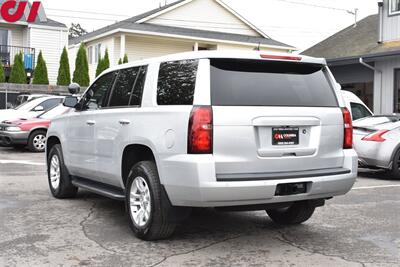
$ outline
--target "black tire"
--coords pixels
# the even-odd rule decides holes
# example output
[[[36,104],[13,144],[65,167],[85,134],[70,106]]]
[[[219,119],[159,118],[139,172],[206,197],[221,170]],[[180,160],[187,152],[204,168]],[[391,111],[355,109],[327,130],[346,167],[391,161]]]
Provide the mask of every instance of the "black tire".
[[[388,173],[390,177],[396,179],[400,179],[400,148],[395,154],[393,158],[393,162],[392,167]]]
[[[165,200],[164,192],[159,179],[157,168],[154,162],[148,161],[143,161],[136,164],[132,167],[127,179],[126,201],[127,213],[128,211],[129,224],[136,237],[146,241],[161,240],[170,237],[173,233],[177,224],[170,219],[171,213],[173,209],[169,201]],[[135,181],[135,179],[140,177],[144,179],[146,183],[145,185],[149,189],[151,202],[150,207],[149,217],[145,225],[140,226],[135,222],[131,205],[131,198],[130,196],[134,186],[132,185]]]
[[[69,173],[65,166],[63,156],[62,149],[60,144],[55,144],[50,150],[47,160],[47,165],[48,181],[50,190],[53,196],[58,199],[73,198],[77,195],[78,188],[72,185]],[[51,174],[52,162],[53,158],[57,158],[59,162],[59,181],[58,186],[54,186],[51,179],[52,179]]]
[[[287,208],[272,210],[267,210],[267,213],[272,220],[277,224],[284,225],[293,225],[300,224],[306,221],[311,218],[315,210],[315,206],[310,205],[306,200],[305,202],[296,202]]]
[[[46,131],[42,130],[38,130],[31,133],[28,140],[28,147],[31,152],[40,153],[45,151],[46,143]],[[40,138],[40,141],[36,140],[36,138]],[[44,140],[42,140],[43,138],[44,136]]]

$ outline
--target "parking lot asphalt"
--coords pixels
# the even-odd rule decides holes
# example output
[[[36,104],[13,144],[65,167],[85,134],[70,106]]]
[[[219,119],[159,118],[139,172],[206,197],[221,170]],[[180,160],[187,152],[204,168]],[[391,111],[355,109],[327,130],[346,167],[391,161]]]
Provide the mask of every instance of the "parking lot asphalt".
[[[76,199],[68,200],[55,200],[49,193],[45,171],[44,154],[33,154],[22,150],[18,151],[6,148],[0,148],[0,266],[200,266],[400,266],[400,181],[390,179],[380,172],[361,170],[355,187],[348,195],[328,201],[326,206],[318,209],[312,219],[303,225],[290,227],[281,227],[274,225],[264,212],[220,213],[212,209],[199,209],[194,211],[190,218],[181,225],[170,240],[154,242],[145,242],[135,238],[129,229],[123,203],[107,199],[82,190]]]

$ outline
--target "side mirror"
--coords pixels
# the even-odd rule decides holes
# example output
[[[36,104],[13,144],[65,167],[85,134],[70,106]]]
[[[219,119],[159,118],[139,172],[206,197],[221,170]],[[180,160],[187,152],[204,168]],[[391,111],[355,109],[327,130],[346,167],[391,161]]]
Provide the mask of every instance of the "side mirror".
[[[78,102],[78,98],[73,96],[66,96],[64,101],[63,104],[65,107],[74,108],[77,106]]]
[[[76,83],[72,83],[68,86],[68,90],[70,94],[74,95],[79,93],[80,91],[80,85]]]
[[[36,106],[34,109],[35,112],[39,112],[44,111],[44,107],[42,106]]]

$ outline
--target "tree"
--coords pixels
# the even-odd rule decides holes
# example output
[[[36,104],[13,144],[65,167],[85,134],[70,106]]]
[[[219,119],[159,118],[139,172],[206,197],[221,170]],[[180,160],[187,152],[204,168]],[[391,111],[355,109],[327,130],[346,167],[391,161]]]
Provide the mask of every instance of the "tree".
[[[89,74],[89,69],[85,45],[82,42],[78,50],[75,63],[75,70],[73,74],[73,82],[77,83],[82,86],[89,86],[90,81]]]
[[[23,58],[22,53],[19,53],[15,55],[14,60],[14,64],[12,67],[9,80],[10,83],[19,84],[26,84],[27,82],[27,78],[23,62]]]
[[[68,55],[66,48],[65,46],[61,55],[60,62],[59,71],[58,69],[57,85],[63,86],[67,86],[71,83],[70,70]]]
[[[99,56],[98,62],[96,70],[96,77],[97,77],[102,73],[103,69],[103,58],[102,60],[101,56]]]
[[[74,38],[79,37],[88,33],[85,29],[84,30],[78,22],[77,24],[71,23],[71,25],[69,29],[69,38]]]
[[[121,57],[118,62],[118,65],[122,65],[123,63]]]
[[[123,62],[124,64],[129,62],[128,56],[129,55],[125,54],[123,60]]]
[[[36,84],[47,85],[49,84],[48,75],[48,73],[46,63],[43,57],[42,51],[40,51],[38,57],[37,64],[33,75],[33,79],[32,84]]]
[[[4,83],[5,81],[5,77],[4,68],[2,64],[0,62],[0,83]]]
[[[105,52],[104,58],[100,58],[97,66],[96,73],[96,77],[102,73],[104,71],[110,67],[110,64],[108,50],[107,48]]]

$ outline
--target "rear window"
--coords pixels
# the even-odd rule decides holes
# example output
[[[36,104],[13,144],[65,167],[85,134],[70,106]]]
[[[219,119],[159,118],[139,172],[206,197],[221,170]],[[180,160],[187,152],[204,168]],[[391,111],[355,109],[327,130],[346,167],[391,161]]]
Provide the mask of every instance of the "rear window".
[[[198,64],[198,60],[186,60],[182,61],[165,62],[160,64],[157,95],[157,101],[158,105],[191,105],[193,104],[196,79]]]
[[[211,87],[212,105],[219,106],[294,106],[317,107],[337,107],[338,103],[332,87],[328,79],[327,73],[322,65],[293,62],[246,60],[216,59],[211,60]]]
[[[357,120],[362,118],[371,116],[372,114],[362,105],[358,103],[354,103],[352,102],[350,103],[352,111],[352,116],[353,120]]]

